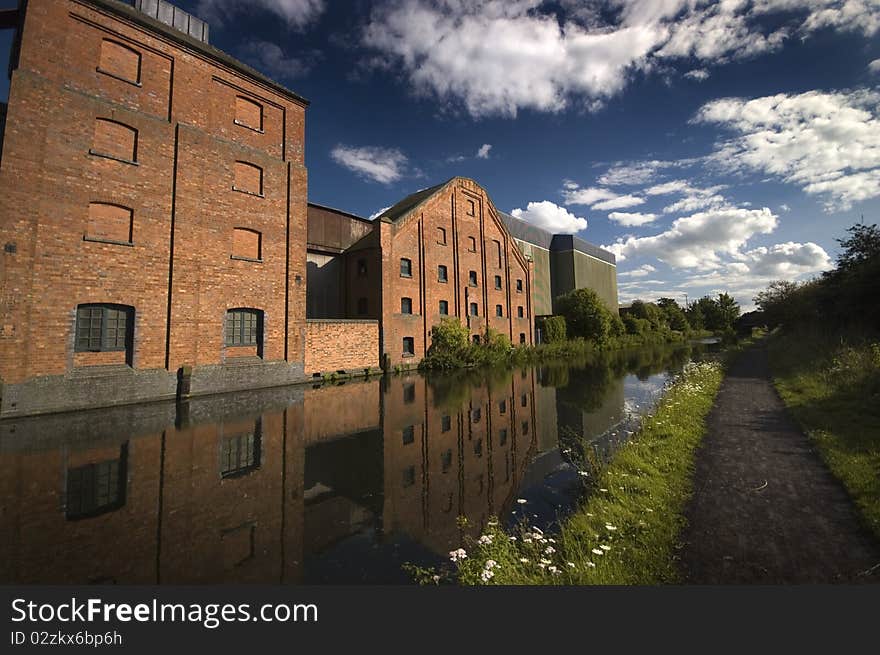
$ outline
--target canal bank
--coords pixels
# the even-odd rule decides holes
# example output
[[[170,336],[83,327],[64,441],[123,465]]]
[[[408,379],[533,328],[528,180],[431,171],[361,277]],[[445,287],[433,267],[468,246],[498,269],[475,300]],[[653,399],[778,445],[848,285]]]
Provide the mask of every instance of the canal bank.
[[[652,405],[668,379],[702,352],[701,348],[644,348],[549,365],[351,380],[344,383],[285,387],[192,399],[186,403],[153,403],[0,422],[0,512],[0,580],[7,583],[82,583],[105,580],[122,583],[209,584],[229,582],[340,583],[410,583],[404,563],[436,567],[466,536],[479,536],[491,516],[519,511],[518,498],[544,499],[546,507],[580,497],[584,487],[566,450],[568,434],[582,434],[597,458],[615,450],[624,436],[619,428]]]

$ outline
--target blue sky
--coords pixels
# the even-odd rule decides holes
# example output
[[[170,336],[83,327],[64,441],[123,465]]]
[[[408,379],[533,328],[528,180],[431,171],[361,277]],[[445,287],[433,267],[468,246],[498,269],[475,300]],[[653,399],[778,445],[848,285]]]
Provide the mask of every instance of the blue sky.
[[[176,4],[211,22],[211,42],[308,98],[306,154],[311,200],[368,217],[412,192],[460,174],[482,183],[499,208],[559,232],[574,232],[617,253],[621,302],[669,295],[680,300],[728,290],[748,309],[753,295],[773,279],[806,279],[829,267],[837,254],[837,239],[856,221],[877,222],[880,200],[880,0],[613,0],[540,2],[536,0],[410,0],[335,2],[320,0],[179,0]]]

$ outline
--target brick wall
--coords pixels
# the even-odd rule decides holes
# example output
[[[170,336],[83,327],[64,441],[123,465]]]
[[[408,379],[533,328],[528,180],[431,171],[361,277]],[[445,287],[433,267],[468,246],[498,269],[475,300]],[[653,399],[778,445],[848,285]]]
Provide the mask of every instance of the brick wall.
[[[340,370],[351,372],[378,367],[379,326],[377,321],[371,320],[362,321],[358,320],[335,321],[331,320],[308,320],[305,329],[305,361],[304,368],[307,375],[323,372],[330,373]]]

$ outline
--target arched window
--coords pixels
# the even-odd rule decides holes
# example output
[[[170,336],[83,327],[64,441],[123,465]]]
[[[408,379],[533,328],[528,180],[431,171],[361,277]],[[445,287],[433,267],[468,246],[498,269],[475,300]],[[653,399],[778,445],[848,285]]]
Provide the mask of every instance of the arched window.
[[[101,46],[99,64],[97,70],[120,80],[140,85],[141,71],[141,54],[127,45],[108,39],[103,39]]]
[[[129,163],[137,163],[137,143],[138,131],[132,127],[114,120],[103,118],[97,118],[95,122],[93,141],[89,153],[95,155],[114,159]]]
[[[259,196],[263,196],[263,169],[256,165],[241,161],[236,161],[234,165],[234,179],[233,190]]]
[[[261,232],[245,228],[233,228],[233,239],[232,258],[253,261],[262,261],[261,242]]]
[[[133,233],[133,209],[111,203],[91,202],[89,206],[88,221],[84,239],[89,240],[106,241],[111,243],[126,244],[132,243]]]

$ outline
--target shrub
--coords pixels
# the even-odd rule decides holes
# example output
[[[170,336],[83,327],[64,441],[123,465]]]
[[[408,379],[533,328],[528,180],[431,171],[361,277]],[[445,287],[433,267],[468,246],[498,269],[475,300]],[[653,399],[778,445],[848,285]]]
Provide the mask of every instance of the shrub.
[[[561,296],[557,300],[561,316],[565,317],[568,332],[570,337],[580,337],[602,343],[610,334],[612,314],[593,289],[581,288]]]
[[[567,334],[566,318],[562,316],[551,316],[543,319],[542,332],[542,340],[546,343],[556,343],[565,341]]]

